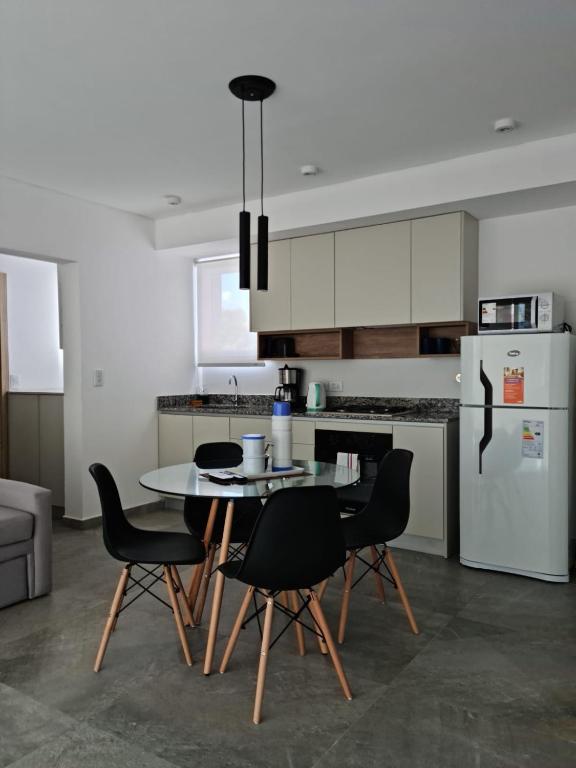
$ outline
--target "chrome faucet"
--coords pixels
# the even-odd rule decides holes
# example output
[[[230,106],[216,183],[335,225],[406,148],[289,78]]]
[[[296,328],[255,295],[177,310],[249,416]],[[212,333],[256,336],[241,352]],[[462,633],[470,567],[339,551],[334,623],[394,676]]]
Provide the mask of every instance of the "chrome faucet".
[[[236,375],[232,375],[229,379],[228,384],[231,385],[233,384],[235,388],[234,397],[234,406],[238,408],[238,383]]]

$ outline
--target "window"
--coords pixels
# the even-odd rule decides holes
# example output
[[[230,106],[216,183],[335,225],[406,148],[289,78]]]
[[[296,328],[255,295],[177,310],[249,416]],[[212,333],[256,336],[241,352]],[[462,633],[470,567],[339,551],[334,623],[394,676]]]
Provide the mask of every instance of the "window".
[[[239,258],[234,256],[196,262],[196,344],[198,365],[220,365],[225,366],[255,364],[257,356],[257,334],[249,331],[249,291],[239,289]]]

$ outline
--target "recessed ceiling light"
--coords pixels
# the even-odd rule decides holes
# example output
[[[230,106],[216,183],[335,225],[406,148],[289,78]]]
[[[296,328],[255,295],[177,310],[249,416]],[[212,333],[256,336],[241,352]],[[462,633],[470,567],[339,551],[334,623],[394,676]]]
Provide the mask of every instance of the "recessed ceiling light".
[[[167,194],[169,195],[164,195],[164,198],[169,206],[177,206],[181,204],[182,200],[180,196],[172,194]]]
[[[493,128],[495,132],[502,133],[513,131],[519,127],[519,123],[513,118],[509,117],[505,117],[497,120],[493,123]]]
[[[319,172],[319,168],[315,165],[311,164],[308,164],[301,166],[300,171],[303,176],[316,176]]]

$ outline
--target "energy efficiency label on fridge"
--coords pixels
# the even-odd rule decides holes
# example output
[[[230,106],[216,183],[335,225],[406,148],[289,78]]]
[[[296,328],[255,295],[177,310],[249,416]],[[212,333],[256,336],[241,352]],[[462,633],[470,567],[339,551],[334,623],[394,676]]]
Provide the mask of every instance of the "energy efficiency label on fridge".
[[[539,420],[523,420],[522,437],[522,456],[525,458],[534,458],[539,459],[544,457],[544,422]]]

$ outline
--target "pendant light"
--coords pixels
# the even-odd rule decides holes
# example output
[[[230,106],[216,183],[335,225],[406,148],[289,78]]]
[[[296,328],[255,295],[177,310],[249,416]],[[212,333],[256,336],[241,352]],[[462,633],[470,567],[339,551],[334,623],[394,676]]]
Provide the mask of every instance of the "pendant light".
[[[261,212],[258,218],[257,279],[257,290],[268,290],[268,217],[264,215],[263,200],[264,171],[263,154],[263,101],[275,91],[275,83],[266,77],[255,75],[245,75],[233,79],[229,84],[229,89],[242,103],[242,172],[243,206],[239,216],[239,289],[250,289],[250,212],[246,210],[246,192],[245,188],[246,166],[245,135],[245,101],[260,101],[260,158],[261,166],[260,183],[260,192]]]

